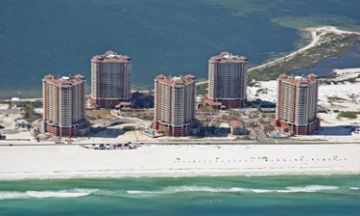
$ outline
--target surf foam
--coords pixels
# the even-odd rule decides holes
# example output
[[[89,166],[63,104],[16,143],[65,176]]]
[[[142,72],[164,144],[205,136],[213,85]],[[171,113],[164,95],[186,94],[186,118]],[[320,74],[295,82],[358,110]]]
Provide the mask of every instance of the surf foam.
[[[0,191],[0,200],[15,199],[21,199],[36,198],[40,199],[47,198],[73,198],[87,196],[99,190],[95,189],[70,189],[72,190],[67,190],[49,191],[51,190],[43,191],[27,191],[23,192],[7,191]]]
[[[228,188],[220,187],[193,186],[173,186],[167,187],[162,190],[156,191],[129,190],[126,192],[129,194],[155,194],[153,195],[160,194],[186,193],[190,192],[225,193],[302,193],[300,192],[307,193],[312,193],[322,191],[336,190],[340,188],[338,186],[318,185],[308,185],[306,186],[290,186],[283,189],[270,189],[252,188],[232,187]]]

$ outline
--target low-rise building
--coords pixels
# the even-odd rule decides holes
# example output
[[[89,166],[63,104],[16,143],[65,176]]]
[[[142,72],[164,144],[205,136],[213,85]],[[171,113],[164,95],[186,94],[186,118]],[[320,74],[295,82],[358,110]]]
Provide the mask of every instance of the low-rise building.
[[[237,120],[234,120],[230,122],[230,130],[232,135],[241,136],[249,135],[250,133],[250,131],[246,129],[244,125],[242,124],[243,123]]]

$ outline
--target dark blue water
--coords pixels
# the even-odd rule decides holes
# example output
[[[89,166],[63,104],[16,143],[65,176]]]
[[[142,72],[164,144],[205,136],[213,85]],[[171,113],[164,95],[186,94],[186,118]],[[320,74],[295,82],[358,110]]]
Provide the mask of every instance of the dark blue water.
[[[28,90],[40,90],[41,86],[40,80],[46,73],[61,74],[72,74],[80,72],[90,78],[90,56],[103,53],[107,50],[112,50],[129,55],[133,58],[133,82],[137,85],[152,85],[153,77],[160,73],[170,74],[193,73],[201,77],[205,77],[207,73],[207,60],[211,56],[225,50],[249,56],[252,64],[261,63],[269,57],[271,53],[285,52],[293,49],[298,38],[297,32],[293,29],[278,26],[261,17],[242,17],[234,16],[230,10],[203,0],[193,1],[158,0],[154,1],[142,0],[35,0],[2,0],[0,18],[0,63],[1,67],[0,90],[16,90],[21,96],[35,93]]]
[[[209,57],[224,50],[248,56],[251,65],[261,64],[274,54],[290,52],[295,49],[300,39],[297,30],[272,19],[279,17],[286,20],[296,18],[297,23],[319,24],[319,19],[323,23],[341,26],[349,24],[356,27],[360,22],[360,5],[358,0],[341,1],[337,0],[315,0],[311,1],[295,0],[288,1],[276,0],[272,1],[262,0],[255,1],[241,0],[91,0],[0,0],[0,98],[17,95],[21,97],[41,95],[41,78],[48,73],[67,75],[81,72],[90,80],[90,58],[94,55],[103,53],[108,50],[112,50],[129,55],[133,60],[133,83],[138,86],[152,86],[152,80],[158,73],[171,74],[193,73],[201,78],[207,76],[207,61]]]

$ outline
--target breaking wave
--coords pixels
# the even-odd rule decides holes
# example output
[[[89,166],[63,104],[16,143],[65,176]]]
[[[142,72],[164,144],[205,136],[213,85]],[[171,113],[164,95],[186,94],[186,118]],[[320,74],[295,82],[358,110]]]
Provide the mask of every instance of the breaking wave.
[[[40,199],[47,198],[73,198],[87,196],[99,190],[96,189],[71,189],[71,190],[45,191],[27,191],[23,192],[7,191],[0,191],[0,200],[15,199],[21,199],[36,198]]]
[[[293,192],[314,192],[323,191],[336,190],[340,188],[338,186],[334,186],[316,185],[309,185],[307,186],[300,186],[290,187],[286,187],[286,190],[280,192],[290,193]]]
[[[37,199],[56,198],[74,198],[88,196],[95,193],[102,196],[133,196],[137,195],[142,196],[154,196],[164,194],[189,193],[254,193],[258,194],[267,193],[313,193],[321,191],[329,191],[338,190],[339,186],[323,185],[290,186],[280,189],[247,188],[239,187],[216,187],[204,186],[190,185],[188,186],[173,186],[165,187],[159,190],[136,190],[114,191],[109,190],[87,189],[82,189],[78,188],[66,190],[56,190],[36,191],[30,190],[22,192],[14,191],[0,191],[0,200],[19,199],[29,199],[33,198]],[[349,187],[348,190],[359,190],[359,187]]]
[[[336,190],[340,188],[337,186],[315,185],[309,185],[305,186],[295,186],[287,187],[284,189],[266,189],[248,188],[234,187],[228,188],[216,187],[194,186],[175,186],[167,187],[162,190],[156,191],[129,190],[126,192],[129,194],[139,194],[143,195],[150,194],[166,194],[181,193],[194,192],[217,193],[302,193],[312,193],[321,191],[325,191]]]
[[[22,199],[27,198],[26,193],[22,192],[18,192],[4,191],[0,191],[0,200],[15,199]]]

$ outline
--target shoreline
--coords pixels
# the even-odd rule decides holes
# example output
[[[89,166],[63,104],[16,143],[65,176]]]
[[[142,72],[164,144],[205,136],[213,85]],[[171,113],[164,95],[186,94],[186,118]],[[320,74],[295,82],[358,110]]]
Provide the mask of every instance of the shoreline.
[[[244,171],[240,172],[236,169],[208,170],[189,169],[185,170],[171,170],[171,173],[167,170],[163,172],[154,172],[150,170],[142,171],[143,173],[140,174],[136,172],[126,171],[128,172],[114,171],[103,171],[97,173],[85,172],[81,174],[77,173],[62,173],[58,172],[53,175],[43,175],[39,176],[38,174],[22,176],[1,176],[0,181],[7,181],[38,180],[54,180],[99,179],[114,179],[137,178],[181,178],[204,177],[235,177],[239,176],[248,177],[261,177],[284,176],[347,176],[345,175],[354,176],[360,175],[360,170],[357,168],[350,170],[343,171],[337,170],[333,170],[331,167],[326,169],[316,169],[309,171],[296,171],[290,172],[286,170],[282,171],[278,170],[274,171],[257,169],[252,172],[248,171]],[[269,172],[259,173],[259,171],[267,171]]]
[[[135,150],[92,150],[83,148],[79,146],[39,146],[30,148],[21,146],[2,147],[0,153],[0,181],[13,180],[44,179],[73,179],[96,178],[119,178],[142,177],[181,177],[222,176],[246,176],[313,175],[360,175],[360,144],[338,144],[284,145],[231,145],[202,146],[188,145],[155,145],[143,146]]]
[[[341,35],[344,34],[353,34],[360,35],[360,32],[350,31],[341,30],[337,27],[333,26],[322,26],[318,27],[311,27],[300,30],[301,31],[303,31],[311,36],[310,43],[309,43],[305,46],[293,51],[286,55],[276,59],[257,66],[248,69],[249,73],[250,71],[268,67],[285,60],[287,61],[295,56],[312,48],[318,45],[322,38],[326,33],[333,33]]]
[[[20,177],[1,178],[0,182],[11,181],[20,181],[43,180],[71,180],[94,179],[100,179],[98,180],[107,179],[115,179],[138,178],[184,178],[207,177],[264,177],[287,176],[323,176],[360,176],[360,171],[348,172],[350,171],[344,172],[320,171],[296,173],[283,172],[264,174],[244,173],[246,172],[239,173],[229,170],[228,174],[224,172],[223,173],[213,174],[209,172],[207,173],[202,173],[191,175],[186,173],[184,174],[178,174],[176,175],[168,173],[166,174],[162,174],[156,173],[139,175],[133,174],[135,175],[125,174],[121,175],[120,173],[110,175],[102,174],[88,175],[90,174],[82,175],[77,175],[59,176],[53,176],[31,177]],[[196,169],[192,172],[198,172]]]

